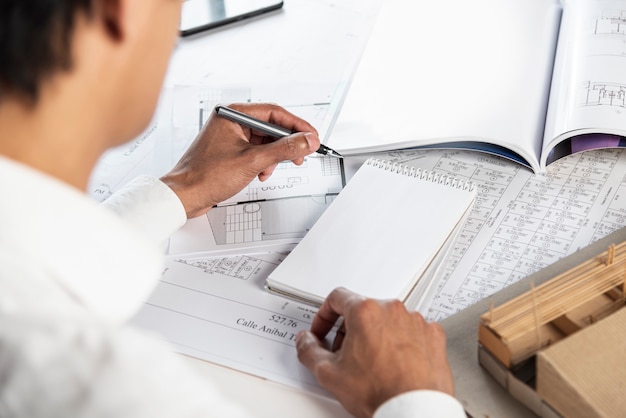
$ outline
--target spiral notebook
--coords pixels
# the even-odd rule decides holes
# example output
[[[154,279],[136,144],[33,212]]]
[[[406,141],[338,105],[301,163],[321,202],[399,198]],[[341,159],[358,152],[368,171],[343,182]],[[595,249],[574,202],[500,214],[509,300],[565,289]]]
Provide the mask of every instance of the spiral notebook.
[[[402,300],[410,308],[419,310],[431,296],[439,277],[444,270],[446,257],[452,248],[456,236],[469,212],[476,193],[471,183],[431,172],[377,159],[369,159],[360,168],[299,244],[267,278],[266,286],[269,291],[319,306],[333,288],[342,286],[365,296],[384,299],[394,298]]]

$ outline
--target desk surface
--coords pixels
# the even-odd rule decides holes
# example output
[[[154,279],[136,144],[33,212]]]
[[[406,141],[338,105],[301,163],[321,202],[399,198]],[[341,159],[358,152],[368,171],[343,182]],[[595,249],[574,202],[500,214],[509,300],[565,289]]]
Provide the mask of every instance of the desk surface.
[[[207,86],[218,89],[245,89],[251,101],[272,101],[297,110],[299,105],[319,101],[317,94],[323,92],[322,101],[329,101],[337,85],[349,79],[351,67],[358,57],[380,0],[290,0],[285,3],[284,10],[214,31],[181,40],[175,52],[165,83],[165,90],[180,86]],[[335,401],[306,393],[217,365],[186,357],[186,361],[201,373],[218,382],[225,395],[260,417],[293,416],[302,417],[345,417],[349,416]],[[491,182],[485,191],[484,210],[477,222],[488,222],[488,228],[508,227],[504,219],[515,211],[511,205],[534,204],[532,200],[540,200],[537,207],[546,200],[555,200],[562,197],[550,194],[550,184],[533,181],[516,167],[500,167],[488,164],[474,165],[462,154],[456,153],[451,157],[440,157],[434,152],[432,165],[453,171],[462,170],[462,175],[482,177]],[[452,366],[457,382],[458,393],[470,412],[477,411],[480,417],[482,409],[475,409],[484,399],[474,388],[483,388],[499,407],[489,416],[525,416],[529,411],[507,398],[498,396],[498,387],[483,376],[481,385],[473,386],[473,373],[480,371],[475,354],[474,329],[463,325],[458,332],[458,326],[446,320]],[[550,222],[555,223],[558,216],[556,209],[549,207],[537,209],[518,222],[525,222],[534,228],[549,228]],[[611,187],[593,192],[595,196],[614,196],[623,173],[614,170]],[[473,288],[465,287],[462,297],[472,299],[481,292],[480,278],[475,278]],[[525,188],[525,192],[509,202],[497,197],[514,188]],[[586,218],[599,218],[612,209],[602,204],[596,205]],[[609,162],[613,167],[626,166],[626,156],[619,155]],[[425,165],[425,155],[415,153],[406,157],[410,161],[419,159]],[[576,248],[577,242],[561,240],[564,248]],[[485,246],[487,258],[495,255],[494,246]],[[602,200],[590,197],[575,207]],[[470,322],[475,318],[469,309],[463,318]],[[529,270],[540,264],[529,261]],[[533,219],[535,211],[545,217]],[[298,102],[294,101],[294,91],[298,92]],[[563,181],[575,182],[574,176]],[[462,269],[469,276],[470,267]],[[528,234],[534,240],[539,235]]]

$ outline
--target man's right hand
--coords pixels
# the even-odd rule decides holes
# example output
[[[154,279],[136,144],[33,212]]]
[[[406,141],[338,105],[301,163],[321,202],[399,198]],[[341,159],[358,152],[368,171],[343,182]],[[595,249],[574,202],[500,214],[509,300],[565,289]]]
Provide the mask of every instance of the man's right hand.
[[[276,139],[218,116],[213,112],[202,130],[172,170],[161,178],[179,197],[189,218],[201,215],[207,212],[210,208],[240,191],[256,177],[263,181],[269,178],[279,162],[290,160],[297,165],[303,164],[304,157],[316,151],[320,144],[317,132],[310,124],[279,106],[272,104],[232,104],[232,108],[257,118],[281,126],[286,130],[298,132],[283,138]]]

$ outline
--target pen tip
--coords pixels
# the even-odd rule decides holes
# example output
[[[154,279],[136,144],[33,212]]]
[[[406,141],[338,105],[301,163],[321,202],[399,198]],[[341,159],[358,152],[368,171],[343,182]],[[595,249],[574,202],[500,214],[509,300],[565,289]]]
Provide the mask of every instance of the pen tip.
[[[336,151],[325,145],[321,144],[317,152],[323,155],[333,156],[339,158],[343,158],[343,156]]]
[[[339,158],[343,158],[343,156],[335,150],[328,148],[325,150],[327,151],[327,155],[330,155]]]

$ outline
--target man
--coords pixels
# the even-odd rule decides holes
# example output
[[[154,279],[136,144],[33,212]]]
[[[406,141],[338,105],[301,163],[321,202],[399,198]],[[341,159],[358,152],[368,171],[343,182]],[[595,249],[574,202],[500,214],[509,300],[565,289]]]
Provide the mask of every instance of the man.
[[[273,142],[230,121],[212,118],[176,166],[162,178],[140,177],[99,206],[84,195],[90,173],[103,152],[140,134],[150,120],[176,37],[181,0],[0,0],[0,204],[0,417],[204,417],[247,416],[245,411],[226,403],[215,388],[186,369],[169,347],[124,323],[135,313],[157,282],[162,263],[158,245],[189,218],[201,214],[242,188],[255,177],[267,179],[279,161],[290,160],[297,164],[320,146],[315,128],[276,105],[233,105],[240,110],[299,133]],[[439,325],[426,323],[418,313],[408,313],[400,302],[367,300],[343,288],[331,293],[315,318],[310,332],[299,333],[296,344],[299,358],[351,413],[358,417],[464,416],[462,406],[450,396],[454,386],[445,354],[445,337]],[[341,317],[342,329],[329,351],[321,341]]]

